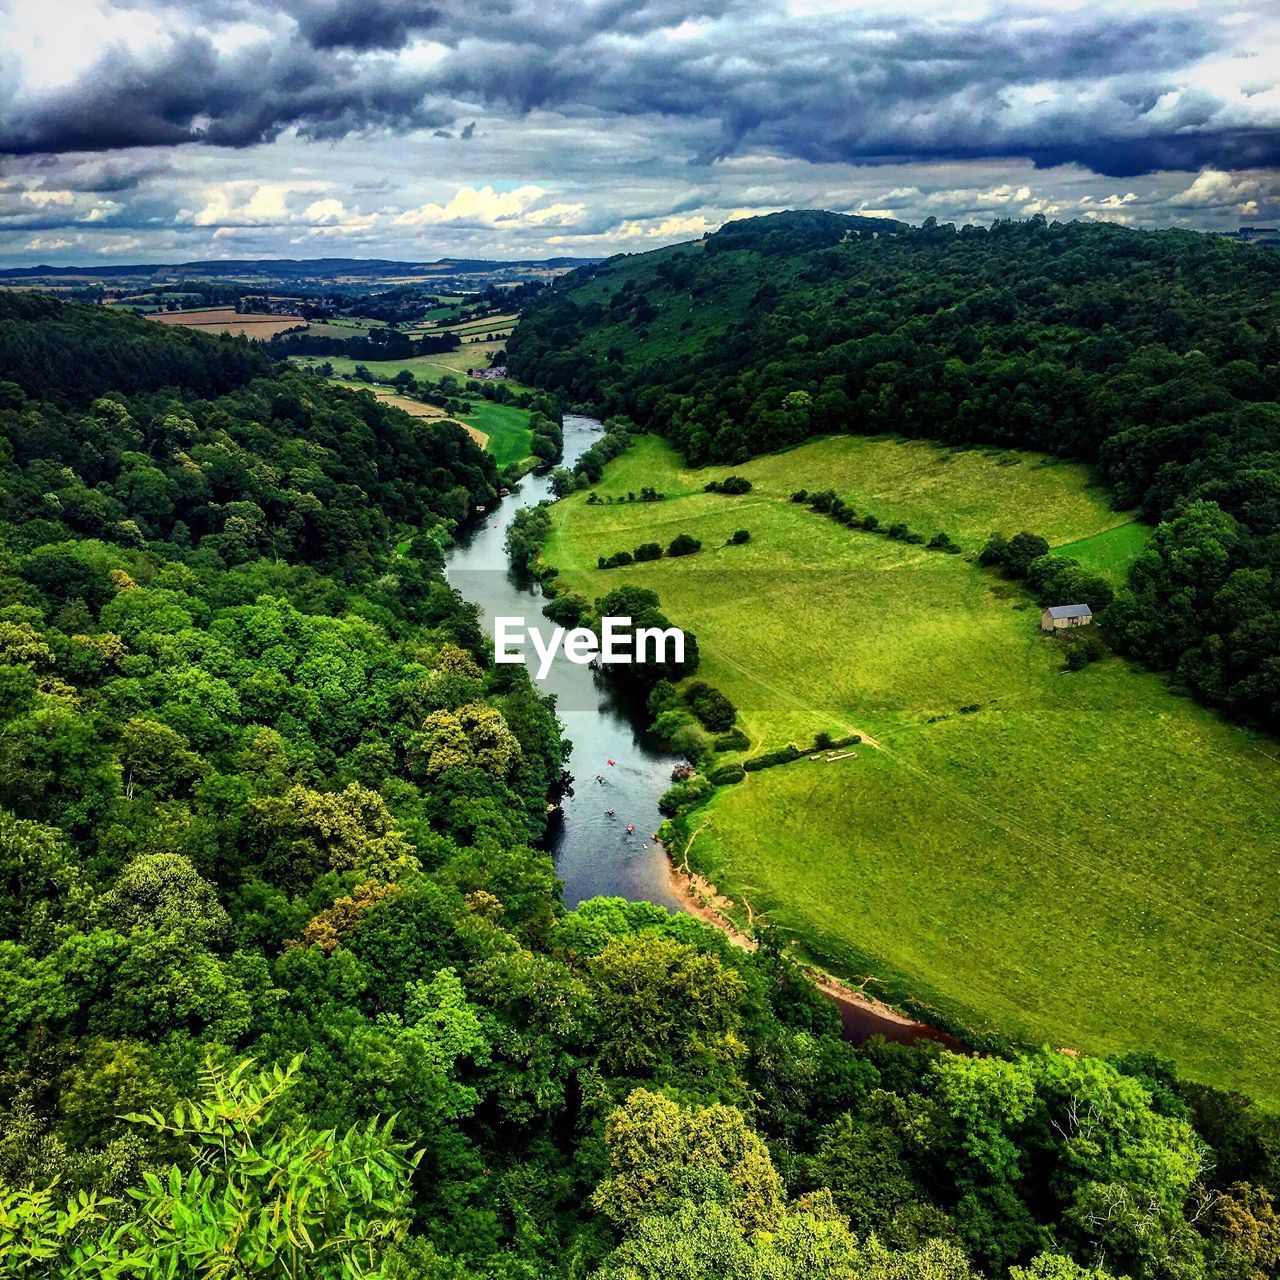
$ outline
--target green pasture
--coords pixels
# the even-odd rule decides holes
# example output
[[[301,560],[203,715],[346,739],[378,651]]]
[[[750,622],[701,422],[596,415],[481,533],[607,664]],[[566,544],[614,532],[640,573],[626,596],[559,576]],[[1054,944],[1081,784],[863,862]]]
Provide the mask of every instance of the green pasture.
[[[1280,754],[1269,741],[1232,726],[1118,658],[1065,674],[1060,640],[1038,633],[1038,610],[1022,590],[975,566],[971,552],[991,530],[1032,529],[1091,567],[1119,576],[1147,535],[1109,505],[1079,467],[995,451],[942,449],[907,441],[839,437],[739,465],[690,472],[659,440],[647,439],[609,466],[597,493],[615,498],[649,484],[668,494],[666,502],[589,505],[583,493],[557,504],[546,556],[570,586],[592,598],[625,581],[654,588],[670,618],[697,633],[705,677],[735,701],[755,751],[827,732],[861,732],[871,740],[837,763],[798,761],[721,790],[692,820],[692,862],[792,934],[808,953],[850,976],[876,975],[870,988],[980,1030],[1097,1053],[1144,1049],[1175,1060],[1186,1074],[1280,1103],[1273,1030],[1280,1012]],[[970,552],[956,557],[842,527],[786,499],[797,488],[834,488],[858,509],[926,533],[946,531]],[[702,538],[701,553],[603,573],[595,557],[682,532]],[[737,498],[702,493],[706,480],[732,473],[750,477],[754,490]],[[752,533],[746,546],[724,545],[738,527]]]

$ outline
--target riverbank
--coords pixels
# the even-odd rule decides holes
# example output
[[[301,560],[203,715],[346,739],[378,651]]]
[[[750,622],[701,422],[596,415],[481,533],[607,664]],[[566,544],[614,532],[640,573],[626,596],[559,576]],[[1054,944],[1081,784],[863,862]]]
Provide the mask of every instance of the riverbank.
[[[972,1051],[955,1036],[911,1017],[856,988],[810,965],[805,965],[805,971],[825,997],[835,1005],[841,1021],[844,1038],[858,1045],[878,1035],[892,1042],[908,1044],[921,1040],[931,1040],[958,1054]],[[729,914],[735,904],[704,877],[690,870],[676,866],[665,850],[670,888],[681,909],[717,929],[736,946],[748,951],[754,951],[758,944],[754,938],[735,925]],[[749,903],[743,903],[750,920],[752,913]]]

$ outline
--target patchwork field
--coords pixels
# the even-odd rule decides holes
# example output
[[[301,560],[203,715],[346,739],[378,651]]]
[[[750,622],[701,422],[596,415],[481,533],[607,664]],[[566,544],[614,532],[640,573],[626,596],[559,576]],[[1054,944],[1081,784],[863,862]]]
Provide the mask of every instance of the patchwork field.
[[[878,439],[832,438],[734,467],[691,472],[660,442],[648,438],[610,466],[597,492],[617,498],[650,483],[669,496],[663,503],[589,506],[583,493],[557,504],[546,556],[572,587],[593,598],[623,581],[653,587],[671,619],[697,632],[706,677],[733,698],[755,751],[826,731],[859,731],[874,741],[839,763],[798,761],[721,790],[692,820],[691,862],[795,935],[810,953],[847,975],[877,975],[872,990],[929,1007],[973,1027],[1098,1053],[1143,1048],[1174,1059],[1188,1076],[1244,1088],[1272,1105],[1280,1104],[1280,1083],[1270,1049],[1280,1005],[1280,872],[1280,754],[1270,741],[1233,727],[1118,658],[1064,674],[1058,641],[1038,634],[1038,608],[1016,587],[957,557],[844,528],[785,499],[796,488],[834,488],[857,509],[977,548],[991,530],[1031,529],[1091,567],[1119,577],[1148,534],[1087,485],[1082,469],[1037,458]],[[595,557],[681,532],[702,538],[700,554],[602,573]],[[737,498],[702,493],[706,480],[733,472],[753,479],[753,491]],[[737,528],[751,531],[746,546],[724,545]]]
[[[357,365],[365,365],[377,378],[389,381],[399,372],[407,369],[420,379],[433,381],[439,379],[442,373],[464,378],[467,368],[488,366],[493,351],[501,350],[505,344],[501,341],[477,342],[467,340],[455,351],[412,357],[400,360],[356,360],[341,356],[309,357],[297,357],[297,363],[310,367],[329,362],[337,375],[347,377],[352,375]]]
[[[225,333],[267,341],[275,335],[289,330],[308,327],[304,317],[267,314],[237,313],[234,308],[209,308],[189,311],[148,313],[146,318],[164,324],[193,328],[208,332]]]

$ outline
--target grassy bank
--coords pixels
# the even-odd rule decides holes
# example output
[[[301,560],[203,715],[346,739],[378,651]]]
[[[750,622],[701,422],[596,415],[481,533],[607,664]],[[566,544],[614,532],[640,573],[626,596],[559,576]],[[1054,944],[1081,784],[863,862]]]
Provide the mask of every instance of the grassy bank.
[[[1147,536],[1067,463],[880,439],[831,438],[737,466],[690,473],[658,440],[645,440],[610,466],[597,492],[615,498],[650,484],[669,495],[663,503],[589,505],[581,493],[557,505],[546,557],[575,589],[592,598],[625,581],[654,588],[670,618],[698,633],[705,677],[736,702],[754,751],[856,729],[879,743],[835,764],[795,762],[716,793],[691,859],[846,972],[875,972],[891,995],[916,997],[984,1029],[1096,1052],[1145,1048],[1174,1058],[1187,1074],[1280,1102],[1269,1043],[1280,1006],[1280,901],[1273,852],[1280,840],[1280,765],[1274,745],[1222,721],[1116,658],[1066,675],[1058,642],[1037,633],[1038,611],[1021,591],[960,558],[846,529],[786,500],[793,489],[834,488],[856,508],[974,548],[993,530],[1032,529],[1097,570],[1119,575]],[[701,553],[601,573],[595,557],[684,532],[702,539]],[[732,472],[752,479],[753,491],[735,498],[702,493],[705,480]],[[746,546],[724,545],[737,528],[751,530]]]

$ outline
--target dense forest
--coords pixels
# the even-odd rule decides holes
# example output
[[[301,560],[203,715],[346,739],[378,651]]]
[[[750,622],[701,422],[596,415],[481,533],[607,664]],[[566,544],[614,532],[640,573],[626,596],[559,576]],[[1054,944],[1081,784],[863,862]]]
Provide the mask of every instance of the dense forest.
[[[1280,728],[1280,254],[1192,231],[1147,232],[1100,224],[1047,224],[1043,218],[960,228],[802,212],[732,222],[700,242],[578,269],[533,302],[509,343],[508,364],[521,380],[562,391],[606,414],[624,414],[670,438],[693,463],[734,462],[826,432],[882,433],[1033,448],[1088,461],[1121,508],[1134,507],[1159,530],[1106,616],[1108,632],[1117,647],[1175,675],[1200,698],[1254,724]]]
[[[1280,1267],[1280,1127],[1246,1100],[1182,1081],[1155,1059],[1091,1060],[1052,1050],[955,1055],[936,1046],[848,1045],[834,1013],[770,934],[749,954],[691,917],[609,899],[566,910],[541,837],[566,753],[555,711],[517,667],[494,665],[474,612],[443,581],[440,552],[472,504],[493,499],[494,467],[461,432],[264,363],[244,340],[183,333],[94,309],[0,297],[0,1276],[402,1277],[414,1280],[968,1280],[979,1273],[1022,1280],[1256,1280]]]

